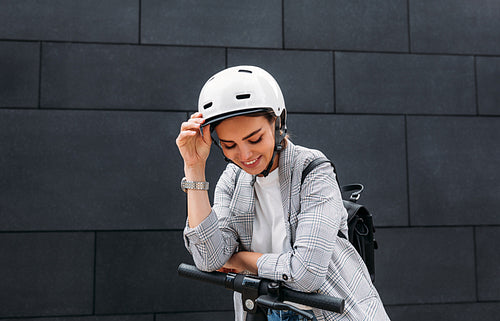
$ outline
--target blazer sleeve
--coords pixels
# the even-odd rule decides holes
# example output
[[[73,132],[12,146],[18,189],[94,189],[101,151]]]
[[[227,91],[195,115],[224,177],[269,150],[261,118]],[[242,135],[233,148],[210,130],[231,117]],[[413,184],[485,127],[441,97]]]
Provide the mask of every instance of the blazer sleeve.
[[[235,170],[234,166],[228,166],[221,176],[216,186],[214,194],[214,202],[211,212],[206,219],[194,228],[190,228],[187,221],[184,231],[184,238],[185,246],[192,256],[195,264],[198,269],[209,272],[217,270],[223,266],[236,250],[238,245],[238,237],[231,221],[230,206],[233,197],[235,186]]]
[[[258,262],[259,276],[276,280],[284,281],[289,286],[294,289],[305,292],[317,291],[325,281],[329,266],[337,239],[337,235],[343,215],[347,215],[343,206],[340,191],[332,168],[329,162],[318,166],[308,174],[300,190],[300,211],[297,215],[297,225],[295,241],[292,245],[292,250],[281,254],[266,254],[259,258]],[[301,184],[297,180],[294,184]]]

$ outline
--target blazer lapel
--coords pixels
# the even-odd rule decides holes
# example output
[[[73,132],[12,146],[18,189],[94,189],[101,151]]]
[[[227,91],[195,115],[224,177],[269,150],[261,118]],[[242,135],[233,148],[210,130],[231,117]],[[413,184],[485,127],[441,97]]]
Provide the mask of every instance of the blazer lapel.
[[[293,162],[292,162],[294,150],[293,144],[288,140],[288,146],[280,153],[279,166],[279,171],[280,191],[281,195],[283,212],[287,235],[289,242],[286,243],[291,245],[291,237],[290,216],[290,212],[291,190],[292,186],[291,181],[292,168]]]
[[[238,226],[237,229],[239,232],[240,242],[244,250],[250,250],[253,231],[253,223],[255,212],[255,195],[252,181],[254,177],[242,171],[236,184],[232,201],[230,205],[231,210],[234,216],[232,221]]]

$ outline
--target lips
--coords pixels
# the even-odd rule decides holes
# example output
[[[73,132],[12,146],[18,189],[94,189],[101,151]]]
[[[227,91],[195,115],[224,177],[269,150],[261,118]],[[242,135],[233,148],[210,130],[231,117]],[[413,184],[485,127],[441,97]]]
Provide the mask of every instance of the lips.
[[[253,160],[249,162],[244,162],[245,165],[249,166],[253,164],[258,160],[256,159],[254,160]]]
[[[243,165],[248,168],[252,168],[258,166],[259,163],[262,156],[260,156],[255,159],[245,162],[246,161],[241,161],[242,165]]]

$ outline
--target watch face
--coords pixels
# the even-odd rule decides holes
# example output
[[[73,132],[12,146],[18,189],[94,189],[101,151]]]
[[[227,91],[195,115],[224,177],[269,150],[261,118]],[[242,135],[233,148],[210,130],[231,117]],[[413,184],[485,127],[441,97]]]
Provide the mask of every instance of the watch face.
[[[185,182],[186,184],[186,178],[184,178],[186,177],[182,178],[181,183],[181,190],[185,192],[187,192],[186,189]]]

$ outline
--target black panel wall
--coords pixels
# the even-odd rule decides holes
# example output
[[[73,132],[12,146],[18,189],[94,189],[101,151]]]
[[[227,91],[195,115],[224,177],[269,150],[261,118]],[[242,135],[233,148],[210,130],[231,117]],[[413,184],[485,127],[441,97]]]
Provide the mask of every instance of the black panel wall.
[[[192,262],[181,240],[185,218],[185,195],[178,188],[184,166],[174,142],[182,122],[196,109],[199,90],[210,75],[226,67],[242,64],[258,65],[270,71],[281,84],[288,110],[291,139],[297,144],[320,149],[336,163],[341,183],[362,182],[366,189],[361,198],[375,216],[379,249],[376,253],[377,286],[392,320],[498,320],[500,309],[500,187],[500,2],[496,0],[392,0],[370,1],[334,0],[192,1],[124,0],[5,0],[0,2],[0,320],[105,321],[233,320],[232,293],[226,290],[177,277],[176,268],[180,262]],[[208,179],[213,185],[226,163],[215,148],[208,163]]]

